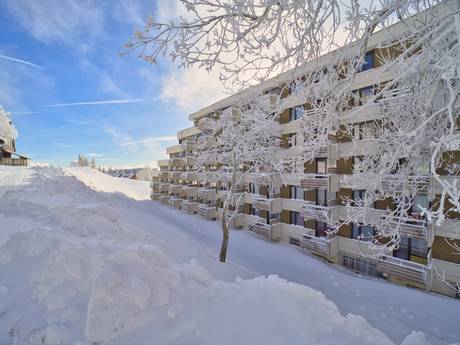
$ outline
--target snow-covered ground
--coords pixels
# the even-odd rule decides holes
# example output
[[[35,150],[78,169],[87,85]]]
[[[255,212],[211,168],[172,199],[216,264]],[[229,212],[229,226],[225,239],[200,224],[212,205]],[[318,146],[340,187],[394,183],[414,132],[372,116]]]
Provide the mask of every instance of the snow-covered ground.
[[[218,223],[206,221],[177,211],[148,200],[148,183],[115,178],[88,169],[28,168],[0,167],[0,344],[72,344],[79,345],[102,344],[308,344],[399,344],[408,336],[404,344],[426,344],[422,331],[430,344],[450,344],[460,340],[460,301],[361,277],[331,266],[290,246],[266,242],[245,231],[233,231],[230,239],[229,262],[223,265],[217,261],[220,233]]]

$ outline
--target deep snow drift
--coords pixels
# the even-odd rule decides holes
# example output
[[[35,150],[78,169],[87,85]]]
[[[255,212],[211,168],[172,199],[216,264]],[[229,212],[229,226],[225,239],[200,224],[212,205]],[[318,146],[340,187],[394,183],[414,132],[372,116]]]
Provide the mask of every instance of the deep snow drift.
[[[230,248],[230,264],[217,263],[214,240],[219,238],[218,225],[179,213],[145,199],[148,195],[148,183],[119,179],[86,169],[24,168],[0,168],[0,344],[73,344],[78,345],[101,344],[310,344],[395,344],[392,340],[403,339],[419,322],[408,315],[406,324],[397,329],[387,317],[391,310],[382,311],[381,316],[385,322],[380,331],[370,325],[373,320],[341,311],[320,292],[303,285],[289,282],[276,276],[261,277],[266,272],[270,258],[277,254],[271,250],[282,249],[292,260],[292,271],[296,270],[296,259],[302,258],[306,266],[320,267],[320,274],[330,278],[329,272],[334,269],[289,247],[270,244],[241,231],[232,233]],[[401,298],[406,291],[428,313],[438,313],[439,307],[449,315],[432,315],[433,328],[443,328],[440,337],[431,336],[438,344],[456,341],[459,304],[456,300],[431,295],[380,282],[372,281],[337,271],[366,290],[375,288],[373,307],[363,290],[363,313],[380,308],[379,301],[395,298],[395,303],[402,306],[408,302]],[[403,344],[425,344],[424,334],[412,333]],[[290,269],[268,272],[287,276]],[[266,258],[260,263],[249,256],[252,250],[257,252],[255,259]],[[388,296],[382,296],[380,286],[388,287]],[[253,248],[247,252],[241,243],[249,244]],[[345,278],[333,284],[347,284]],[[404,336],[395,337],[393,333],[404,332]],[[350,296],[352,302],[357,296]]]

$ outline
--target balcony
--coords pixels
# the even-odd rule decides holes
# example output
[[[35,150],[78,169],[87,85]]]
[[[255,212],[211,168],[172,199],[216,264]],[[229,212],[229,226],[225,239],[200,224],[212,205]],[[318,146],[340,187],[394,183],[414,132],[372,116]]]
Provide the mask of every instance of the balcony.
[[[186,164],[186,159],[184,158],[174,157],[169,160],[169,167],[171,168],[184,167]]]
[[[158,160],[157,163],[160,168],[164,167],[168,167],[169,165],[169,159],[161,159],[163,160]]]
[[[169,206],[176,209],[180,209],[181,208],[182,200],[181,198],[175,197],[171,197],[169,201]]]
[[[325,206],[317,205],[311,202],[305,202],[301,210],[301,216],[305,218],[306,219],[310,219],[323,222],[329,222],[331,218],[331,212],[332,208],[329,206]]]
[[[150,187],[153,191],[154,192],[160,192],[160,184],[162,184],[158,181],[153,181],[150,183]]]
[[[317,237],[308,235],[304,235],[300,240],[299,243],[300,247],[308,250],[311,251],[316,254],[324,257],[328,257],[329,255],[329,251],[330,239],[325,237]]]
[[[169,188],[170,184],[168,183],[160,183],[160,184],[159,188],[161,193],[167,193],[169,192]]]
[[[187,156],[185,160],[186,161],[186,165],[189,166],[195,166],[197,162],[197,157],[195,156]]]
[[[194,181],[196,177],[196,176],[195,172],[191,171],[187,171],[189,172],[183,172],[181,175],[181,179],[184,181]]]
[[[174,195],[178,196],[180,193],[183,187],[183,185],[179,184],[170,184],[169,187],[168,191],[170,195]]]
[[[169,171],[160,171],[159,174],[160,179],[165,180],[165,179],[169,179]]]
[[[259,222],[257,221],[249,226],[249,230],[262,236],[272,241],[277,241],[281,239],[282,235],[281,224],[278,219],[272,219],[269,224],[265,223],[261,217]]]
[[[402,236],[421,239],[428,240],[428,223],[424,220],[404,217],[387,216],[382,219],[383,223],[392,228],[396,228]]]
[[[158,192],[153,192],[149,194],[151,195],[150,196],[151,200],[159,201],[160,199],[160,197],[162,194]]]
[[[315,189],[316,188],[324,189],[327,189],[329,185],[328,175],[324,174],[306,174],[301,178],[300,185],[303,188]]]
[[[166,149],[167,154],[171,154],[183,152],[187,151],[187,144],[176,144],[178,145],[171,146]]]
[[[217,213],[216,206],[209,205],[203,204],[199,204],[198,207],[197,214],[204,218],[208,220],[216,220],[217,218]]]
[[[184,192],[185,190],[185,197],[190,200],[194,200],[197,199],[197,191],[198,187],[192,186],[184,186],[183,189]]]
[[[170,196],[168,195],[162,194],[160,197],[160,202],[163,204],[168,205],[169,203]]]
[[[282,199],[278,198],[271,198],[273,199],[267,198],[257,197],[253,199],[253,201],[252,206],[257,209],[267,211],[271,213],[281,213],[282,209]]]
[[[177,180],[181,180],[182,172],[183,171],[172,171],[174,172],[170,172],[170,179]]]
[[[188,213],[191,214],[196,214],[198,209],[198,203],[195,201],[187,200],[183,200],[181,206],[183,211]]]
[[[196,135],[200,133],[199,129],[196,127],[190,127],[177,132],[177,136],[178,140],[184,139],[191,136]]]
[[[395,277],[405,281],[425,286],[427,282],[428,270],[427,266],[413,262],[390,256],[382,256],[377,262],[377,269],[381,272],[388,277]]]
[[[197,192],[197,198],[206,201],[215,201],[216,199],[216,190],[212,188],[199,188]]]
[[[424,191],[424,192],[428,191],[429,181],[429,176],[409,176],[409,178],[403,177],[398,177],[398,175],[393,176],[388,176],[381,180],[381,185],[384,190],[393,190],[399,192],[403,191],[405,189],[413,189],[417,188],[420,191]]]

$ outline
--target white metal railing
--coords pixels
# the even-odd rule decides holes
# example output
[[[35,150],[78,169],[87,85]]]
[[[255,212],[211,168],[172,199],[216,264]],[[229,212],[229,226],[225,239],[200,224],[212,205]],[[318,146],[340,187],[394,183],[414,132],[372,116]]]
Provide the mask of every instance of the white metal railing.
[[[384,223],[393,228],[397,228],[401,234],[407,237],[414,237],[416,238],[427,239],[428,229],[428,225],[427,221],[421,219],[417,219],[406,217],[385,216],[382,220]]]
[[[425,285],[427,282],[427,275],[428,267],[424,265],[406,260],[390,256],[382,256],[377,262],[377,269],[383,273],[392,276],[405,280],[411,281],[420,284]]]
[[[315,205],[317,204],[307,202],[302,206],[301,213],[302,217],[319,221],[326,222],[330,219],[331,207],[327,206]]]
[[[329,175],[325,174],[305,174],[301,177],[300,182],[300,186],[303,188],[324,188],[324,189],[328,188],[329,184]]]
[[[304,235],[300,240],[299,243],[300,247],[313,251],[325,254],[327,255],[329,251],[329,249],[330,239],[329,239],[325,237],[316,237],[308,235]]]

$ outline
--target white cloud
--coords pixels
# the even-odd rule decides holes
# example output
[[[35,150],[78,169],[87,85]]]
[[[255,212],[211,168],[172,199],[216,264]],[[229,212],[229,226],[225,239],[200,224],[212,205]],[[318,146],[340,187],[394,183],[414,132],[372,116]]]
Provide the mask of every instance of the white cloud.
[[[86,42],[88,37],[102,33],[105,22],[104,13],[102,8],[97,6],[97,2],[86,0],[77,1],[71,0],[61,0],[57,1],[41,0],[16,0],[14,1],[8,1],[4,4],[7,9],[30,34],[40,41],[47,42],[58,41],[78,47],[83,50],[87,49],[87,45],[83,43],[78,46],[77,42]],[[85,41],[77,40],[83,34],[86,39]]]
[[[98,153],[87,153],[84,155],[91,157],[102,157],[105,155]]]
[[[173,102],[185,111],[190,112],[196,111],[203,107],[211,104],[225,97],[225,89],[219,78],[219,72],[215,70],[209,73],[202,69],[195,67],[184,69],[180,69],[174,66],[172,66],[164,80],[161,94],[161,98],[167,102]]]
[[[14,62],[22,64],[35,68],[39,69],[43,69],[43,67],[28,61],[22,59],[16,58],[9,56],[1,54],[0,55],[0,59],[4,59],[5,60]]]
[[[177,140],[176,136],[165,136],[144,138],[140,139],[134,138],[132,136],[116,127],[109,125],[104,126],[104,131],[112,137],[113,143],[125,151],[133,153],[148,153],[148,156],[155,160],[167,158],[166,151],[166,147],[169,146]]]

